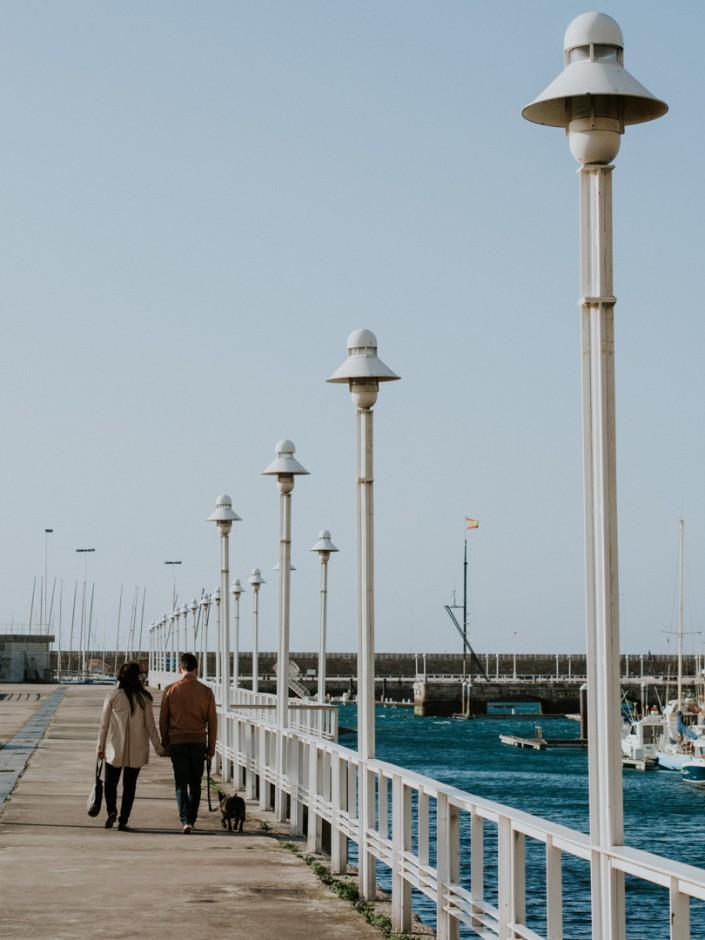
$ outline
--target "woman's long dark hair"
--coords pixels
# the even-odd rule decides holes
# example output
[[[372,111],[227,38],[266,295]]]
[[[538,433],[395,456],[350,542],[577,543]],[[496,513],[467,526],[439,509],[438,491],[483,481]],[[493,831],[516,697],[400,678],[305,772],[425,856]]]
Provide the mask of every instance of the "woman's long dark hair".
[[[135,712],[135,700],[143,710],[147,702],[152,702],[152,696],[148,689],[146,689],[141,680],[141,674],[139,662],[133,661],[129,661],[122,664],[118,672],[118,687],[124,691],[130,704],[131,714]]]

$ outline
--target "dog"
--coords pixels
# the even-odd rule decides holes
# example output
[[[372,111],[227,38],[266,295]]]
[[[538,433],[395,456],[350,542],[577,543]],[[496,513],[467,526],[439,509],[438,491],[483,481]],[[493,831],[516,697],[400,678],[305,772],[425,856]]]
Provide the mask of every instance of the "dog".
[[[233,820],[234,822],[234,831],[238,831],[242,832],[246,816],[246,805],[244,799],[236,795],[229,796],[219,789],[218,794],[219,804],[222,816],[222,826],[230,831],[233,831]]]

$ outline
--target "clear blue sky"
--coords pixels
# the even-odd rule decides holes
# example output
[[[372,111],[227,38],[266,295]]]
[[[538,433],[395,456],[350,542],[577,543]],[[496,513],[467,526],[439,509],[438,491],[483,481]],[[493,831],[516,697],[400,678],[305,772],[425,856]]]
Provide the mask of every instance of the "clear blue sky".
[[[403,378],[382,388],[375,412],[377,650],[452,651],[460,646],[442,605],[462,596],[464,515],[481,520],[469,537],[470,631],[478,652],[584,650],[577,168],[562,132],[524,122],[520,112],[562,69],[563,33],[585,3],[380,0],[285,2],[2,0],[0,4],[0,301],[2,312],[2,468],[0,546],[0,624],[27,624],[34,579],[43,577],[47,527],[49,584],[64,582],[63,629],[67,638],[74,586],[85,574],[78,547],[95,547],[87,565],[99,638],[113,645],[121,584],[129,608],[135,586],[146,590],[145,623],[170,609],[172,583],[165,560],[181,560],[176,587],[182,604],[219,581],[218,537],[207,517],[224,491],[241,517],[231,540],[231,575],[245,580],[256,565],[263,571],[261,648],[275,649],[278,497],[274,480],[261,476],[281,438],[291,438],[309,475],[294,490],[291,648],[317,648],[319,562],[309,549],[326,527],[341,552],[330,561],[329,649],[355,649],[355,411],[345,388],[324,383],[343,360],[349,331],[362,326],[377,333],[380,357]],[[614,175],[620,582],[623,650],[674,648],[678,518],[686,518],[686,631],[700,630],[705,606],[703,207],[705,3],[630,1],[601,6],[619,22],[625,37],[625,66],[671,109],[660,121],[627,129]],[[250,648],[251,599],[242,600],[243,649]],[[686,649],[701,651],[705,634],[687,634]]]

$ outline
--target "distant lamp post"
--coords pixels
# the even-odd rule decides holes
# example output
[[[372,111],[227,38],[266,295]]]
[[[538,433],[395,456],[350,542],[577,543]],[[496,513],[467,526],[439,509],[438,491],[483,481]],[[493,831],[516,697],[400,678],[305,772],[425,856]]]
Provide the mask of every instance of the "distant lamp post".
[[[233,679],[235,690],[239,685],[239,650],[240,646],[239,641],[239,613],[240,597],[244,590],[239,579],[234,579],[230,590],[233,596],[234,616],[233,620],[234,624],[233,643]]]
[[[193,654],[197,656],[197,614],[199,610],[199,603],[194,597],[189,604],[188,607],[192,615],[193,643]]]
[[[167,566],[171,566],[172,576],[172,609],[176,608],[176,570],[175,566],[179,566],[183,563],[180,561],[166,561],[163,563]]]
[[[221,624],[221,680],[222,688],[221,703],[227,711],[230,704],[230,682],[231,678],[230,665],[229,608],[228,582],[229,576],[229,535],[233,522],[242,520],[232,509],[232,503],[230,497],[226,495],[222,495],[217,499],[215,511],[209,515],[208,520],[216,522],[221,538],[221,570],[220,601],[222,608],[220,620]]]
[[[603,13],[585,13],[573,20],[565,33],[563,71],[522,113],[528,121],[566,129],[572,155],[580,164],[581,288],[585,510],[590,832],[592,846],[592,936],[597,940],[624,937],[624,876],[611,865],[610,847],[623,845],[623,805],[620,743],[619,644],[615,438],[614,346],[613,318],[615,302],[612,277],[612,162],[618,153],[625,125],[649,121],[666,114],[667,104],[655,98],[623,68],[623,36],[617,22]]]
[[[367,829],[374,827],[374,780],[363,764],[375,757],[375,728],[374,695],[375,675],[374,652],[374,611],[373,452],[373,407],[376,402],[380,383],[400,379],[377,357],[377,339],[370,330],[360,329],[352,332],[347,339],[348,358],[327,381],[348,384],[352,399],[357,408],[358,626],[358,751],[362,762],[360,796],[359,888],[362,899],[373,899],[376,893],[375,862],[373,855],[367,850]]]
[[[199,602],[201,609],[201,628],[200,649],[201,649],[199,669],[200,674],[204,681],[207,681],[208,675],[208,634],[209,616],[211,600],[209,595],[204,593]]]
[[[216,687],[220,686],[222,675],[222,666],[221,657],[222,651],[221,628],[220,603],[221,597],[220,587],[217,587],[210,596],[211,604],[215,604],[216,610],[216,634],[215,653]]]
[[[324,530],[319,533],[318,541],[310,550],[318,553],[321,565],[320,610],[319,656],[318,669],[318,698],[319,704],[324,704],[326,696],[326,664],[327,644],[326,640],[327,626],[327,578],[328,564],[331,553],[339,551],[331,541],[330,531]]]
[[[277,693],[276,719],[279,728],[278,743],[278,774],[284,775],[284,732],[288,725],[289,657],[290,582],[291,564],[291,497],[296,475],[307,475],[308,471],[294,458],[295,446],[290,440],[281,440],[275,447],[276,457],[261,474],[276,476],[280,498],[280,536],[279,583],[278,652]],[[277,786],[275,796],[275,813],[279,821],[284,821],[286,809],[285,795],[281,786]]]
[[[258,635],[259,625],[259,591],[262,584],[266,583],[261,574],[260,569],[254,568],[248,582],[252,586],[253,594],[253,635],[252,658],[252,693],[258,693],[258,647],[259,639]]]

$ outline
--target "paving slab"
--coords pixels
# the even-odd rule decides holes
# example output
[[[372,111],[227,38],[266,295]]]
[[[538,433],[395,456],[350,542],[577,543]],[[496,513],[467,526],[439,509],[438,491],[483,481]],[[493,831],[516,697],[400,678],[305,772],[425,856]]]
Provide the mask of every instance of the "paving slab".
[[[170,761],[151,754],[149,763],[140,773],[130,832],[104,829],[105,811],[95,820],[86,815],[86,803],[92,782],[99,719],[105,686],[61,686],[50,718],[44,713],[45,732],[34,742],[15,786],[0,807],[0,883],[2,887],[1,933],[12,940],[72,940],[108,936],[116,940],[146,936],[203,936],[215,930],[218,936],[273,940],[380,940],[383,931],[370,925],[352,906],[329,891],[306,863],[276,839],[274,817],[249,800],[244,834],[223,831],[219,813],[209,814],[205,797],[195,832],[184,836],[178,819]],[[30,722],[36,736],[39,707],[48,703],[57,687],[41,687],[40,699],[17,700],[17,713],[9,715],[12,699],[0,699],[0,743],[8,742]]]

